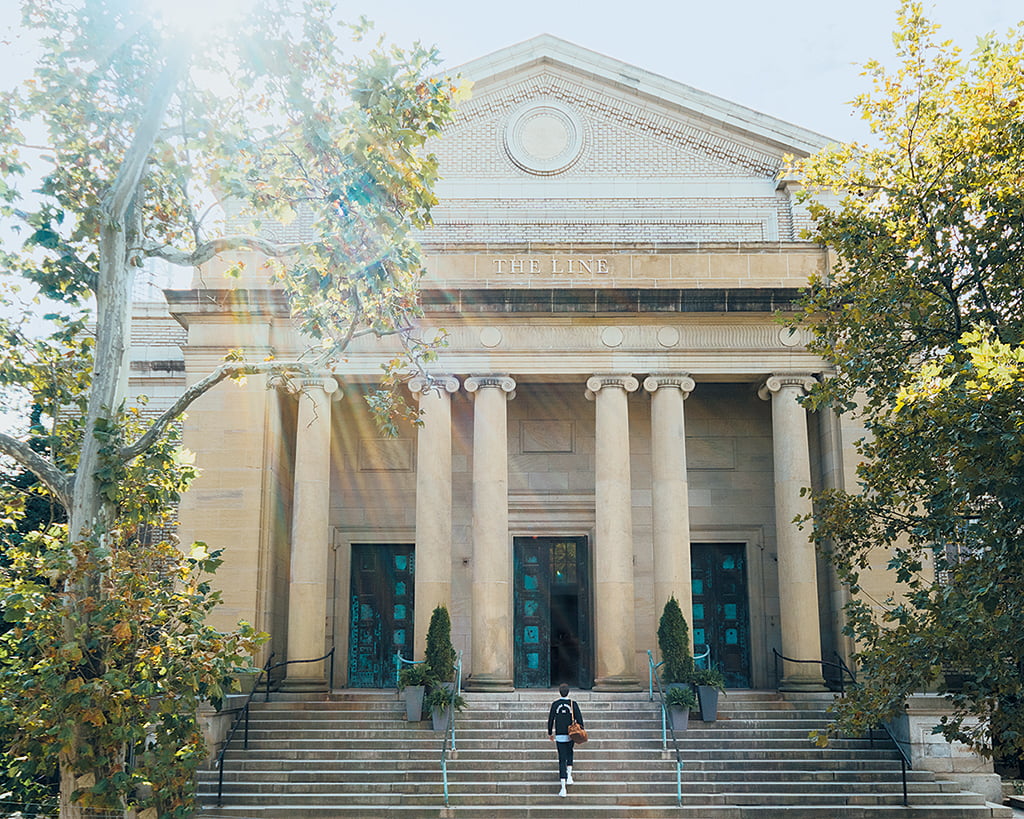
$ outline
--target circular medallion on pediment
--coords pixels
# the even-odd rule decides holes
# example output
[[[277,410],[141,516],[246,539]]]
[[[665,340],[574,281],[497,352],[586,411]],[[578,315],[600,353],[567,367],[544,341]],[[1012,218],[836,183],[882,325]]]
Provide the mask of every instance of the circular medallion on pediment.
[[[624,337],[623,331],[618,327],[605,327],[601,333],[601,341],[605,346],[614,348],[619,346],[623,343]]]
[[[798,329],[785,327],[780,329],[778,335],[780,343],[786,347],[794,347],[800,345],[803,341],[802,336]]]
[[[557,100],[545,98],[531,100],[515,109],[505,124],[502,137],[504,149],[511,160],[520,168],[530,173],[540,175],[555,175],[568,169],[579,159],[584,147],[584,121],[572,108]]]
[[[480,340],[482,345],[488,348],[493,348],[498,346],[502,340],[502,333],[497,327],[486,327],[481,330],[480,335]]]
[[[664,326],[657,331],[657,338],[661,346],[668,348],[678,346],[680,339],[680,332],[676,327]]]

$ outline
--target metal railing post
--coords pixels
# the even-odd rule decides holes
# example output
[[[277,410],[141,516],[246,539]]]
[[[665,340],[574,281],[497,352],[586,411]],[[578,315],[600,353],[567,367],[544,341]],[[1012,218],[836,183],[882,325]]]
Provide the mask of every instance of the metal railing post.
[[[308,660],[290,660],[278,663],[271,664],[275,653],[271,653],[259,675],[256,679],[245,703],[233,721],[216,760],[215,765],[218,769],[217,805],[221,805],[223,800],[223,784],[224,764],[230,743],[239,727],[240,722],[244,719],[243,748],[248,749],[250,705],[260,689],[261,682],[265,681],[265,701],[269,703],[270,695],[271,672],[275,669],[294,664],[319,662],[330,659],[332,680],[335,648],[333,648],[321,657]]]
[[[824,672],[825,666],[839,669],[839,683],[841,696],[845,693],[844,683],[845,675],[848,675],[852,684],[857,685],[856,675],[846,664],[838,652],[833,652],[838,662],[834,663],[822,660],[803,660],[786,657],[773,648],[777,679],[779,660],[794,663],[819,664]],[[908,743],[897,739],[886,723],[882,722],[878,725],[886,734],[900,756],[904,806],[908,806],[908,798],[907,769],[913,767],[912,763],[903,746]],[[874,729],[868,729],[869,746],[873,748],[873,738]]]
[[[440,760],[443,786],[444,806],[449,808],[449,786],[447,770],[447,758],[449,751],[449,740],[450,742],[450,750],[453,755],[456,751],[455,717],[456,711],[455,703],[461,689],[462,653],[460,650],[457,655],[455,671],[455,682],[450,692],[448,712],[448,723],[445,728]]]
[[[656,684],[661,707],[662,727],[662,747],[663,751],[667,750],[667,736],[671,735],[675,755],[677,779],[677,805],[682,807],[682,794],[681,775],[683,764],[677,738],[675,734],[674,726],[669,722],[667,708],[661,682],[655,670],[664,663],[655,664],[652,650],[647,650],[649,662],[649,679],[652,686]]]

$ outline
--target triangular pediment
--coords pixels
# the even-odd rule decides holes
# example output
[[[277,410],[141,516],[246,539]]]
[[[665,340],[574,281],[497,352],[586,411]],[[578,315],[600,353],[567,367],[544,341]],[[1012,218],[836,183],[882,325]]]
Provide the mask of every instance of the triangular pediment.
[[[546,34],[470,62],[452,71],[474,82],[472,98],[460,105],[456,120],[431,147],[440,159],[442,179],[434,227],[422,234],[426,243],[775,241],[793,236],[793,220],[776,181],[786,154],[807,155],[829,142],[820,135]]]

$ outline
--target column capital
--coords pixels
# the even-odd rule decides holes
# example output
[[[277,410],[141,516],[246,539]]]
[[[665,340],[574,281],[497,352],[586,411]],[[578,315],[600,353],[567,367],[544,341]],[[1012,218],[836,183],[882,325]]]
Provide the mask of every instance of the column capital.
[[[407,383],[410,391],[421,396],[434,390],[440,395],[447,393],[455,393],[460,387],[459,379],[449,375],[442,375],[428,374],[414,377]]]
[[[295,373],[274,375],[268,381],[268,387],[278,389],[290,395],[296,396],[320,387],[327,396],[332,396],[333,400],[341,400],[344,394],[335,376],[329,372],[320,373]]]
[[[634,376],[627,374],[598,374],[587,379],[586,386],[586,392],[587,398],[592,400],[601,389],[608,387],[619,387],[627,393],[635,392],[639,387],[639,381]]]
[[[758,396],[763,400],[768,401],[775,394],[788,387],[799,389],[802,395],[808,393],[819,382],[812,376],[805,373],[778,373],[768,377],[758,391]]]
[[[643,386],[648,393],[653,393],[660,388],[677,389],[681,392],[684,399],[695,389],[695,382],[687,373],[679,373],[675,374],[653,374],[644,379]]]
[[[486,388],[496,388],[510,395],[508,397],[514,397],[514,393],[516,386],[516,382],[512,377],[505,375],[481,375],[477,376],[470,376],[465,379],[464,386],[468,392],[473,393]]]

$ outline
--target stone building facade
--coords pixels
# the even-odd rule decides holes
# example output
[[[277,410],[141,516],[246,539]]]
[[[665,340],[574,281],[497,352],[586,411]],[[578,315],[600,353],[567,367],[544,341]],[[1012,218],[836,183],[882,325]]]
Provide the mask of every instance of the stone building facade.
[[[225,549],[223,621],[247,620],[269,633],[277,659],[311,659],[336,649],[333,678],[322,661],[290,667],[284,685],[297,689],[393,686],[395,653],[421,658],[429,615],[438,603],[448,606],[468,688],[487,690],[573,685],[620,691],[645,686],[661,608],[674,595],[687,613],[697,651],[708,650],[732,687],[821,689],[818,666],[775,663],[773,651],[809,661],[841,652],[842,590],[793,519],[811,512],[803,487],[848,486],[855,464],[851,443],[863,433],[849,420],[806,411],[798,401],[826,365],[805,349],[806,337],[779,322],[810,275],[828,271],[828,251],[799,238],[809,218],[780,174],[786,154],[806,155],[826,143],[822,136],[544,35],[461,67],[475,83],[473,96],[435,148],[443,164],[434,225],[421,234],[428,274],[422,286],[423,332],[446,331],[448,342],[428,375],[408,384],[424,418],[392,439],[380,436],[362,397],[378,380],[381,361],[395,352],[387,341],[361,340],[330,371],[282,390],[257,378],[217,387],[191,409],[183,431],[203,473],[181,506],[181,536]],[[281,295],[252,259],[241,279],[224,279],[215,263],[197,271],[191,289],[166,291],[171,316],[151,315],[182,334],[179,353],[135,373],[192,383],[215,367],[229,348],[286,359],[305,348]]]

